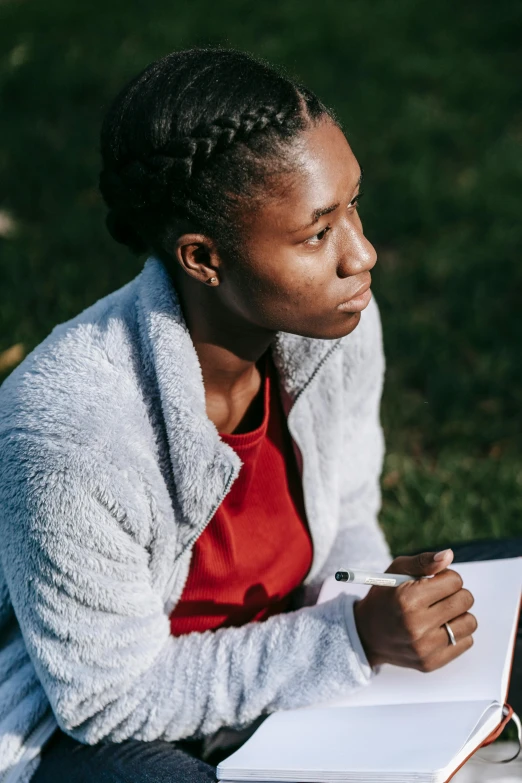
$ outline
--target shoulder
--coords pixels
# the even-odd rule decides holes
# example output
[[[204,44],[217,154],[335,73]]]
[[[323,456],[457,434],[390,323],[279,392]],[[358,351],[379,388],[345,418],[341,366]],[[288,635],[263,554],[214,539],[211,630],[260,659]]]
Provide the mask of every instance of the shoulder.
[[[103,449],[108,433],[117,429],[123,417],[130,417],[140,397],[138,388],[136,362],[138,324],[135,312],[136,280],[100,300],[71,320],[55,327],[51,333],[22,363],[6,380],[0,389],[0,438],[13,432],[62,442],[67,445]]]

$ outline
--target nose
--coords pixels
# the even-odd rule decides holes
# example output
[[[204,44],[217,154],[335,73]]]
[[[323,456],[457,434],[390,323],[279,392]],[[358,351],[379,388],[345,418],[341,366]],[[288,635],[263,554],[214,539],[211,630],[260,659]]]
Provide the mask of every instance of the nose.
[[[377,254],[375,248],[368,239],[364,235],[361,223],[357,216],[355,220],[347,217],[345,222],[344,231],[341,232],[337,270],[338,276],[343,278],[369,271],[374,267],[377,260]]]

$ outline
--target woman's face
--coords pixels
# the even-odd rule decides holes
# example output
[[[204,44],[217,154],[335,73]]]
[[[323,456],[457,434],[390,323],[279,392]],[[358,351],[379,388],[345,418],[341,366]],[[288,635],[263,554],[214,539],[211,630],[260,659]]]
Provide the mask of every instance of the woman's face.
[[[371,270],[376,262],[376,252],[364,235],[357,209],[357,197],[360,192],[361,170],[342,131],[330,120],[302,133],[295,147],[298,165],[292,173],[274,177],[267,188],[266,198],[257,202],[255,209],[245,211],[242,216],[245,251],[239,263],[223,263],[220,272],[219,295],[223,305],[254,326],[273,331],[284,331],[314,338],[335,339],[350,333],[359,322],[361,312],[370,302]]]

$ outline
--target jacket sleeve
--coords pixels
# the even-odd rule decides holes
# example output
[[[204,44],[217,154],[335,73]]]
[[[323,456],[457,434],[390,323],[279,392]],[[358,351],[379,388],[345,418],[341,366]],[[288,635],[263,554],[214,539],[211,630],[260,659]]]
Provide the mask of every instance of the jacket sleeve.
[[[147,527],[133,519],[140,508],[123,508],[120,498],[136,496],[136,488],[124,473],[103,465],[95,466],[76,450],[65,451],[61,444],[15,433],[0,440],[0,556],[12,602],[30,656],[60,727],[80,741],[91,745],[102,740],[119,741],[129,738],[147,740],[207,736],[223,726],[238,728],[273,710],[296,707],[332,698],[368,683],[368,677],[352,647],[348,629],[352,602],[347,596],[245,626],[173,638],[160,593],[154,586],[147,539],[139,540],[134,530]]]

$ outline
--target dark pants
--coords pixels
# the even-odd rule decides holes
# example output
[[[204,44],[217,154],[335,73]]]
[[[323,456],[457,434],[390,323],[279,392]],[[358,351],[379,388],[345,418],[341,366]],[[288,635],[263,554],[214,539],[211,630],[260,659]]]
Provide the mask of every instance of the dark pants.
[[[161,741],[143,742],[129,740],[120,744],[101,744],[94,746],[83,745],[58,731],[43,751],[41,764],[32,779],[32,783],[206,783],[216,780],[214,764],[219,760],[215,757],[207,760],[211,763],[201,761],[201,743],[195,742],[170,743]],[[522,556],[522,538],[468,542],[452,546],[455,553],[455,562]],[[518,713],[522,716],[522,632],[519,626],[514,664],[508,701]]]

